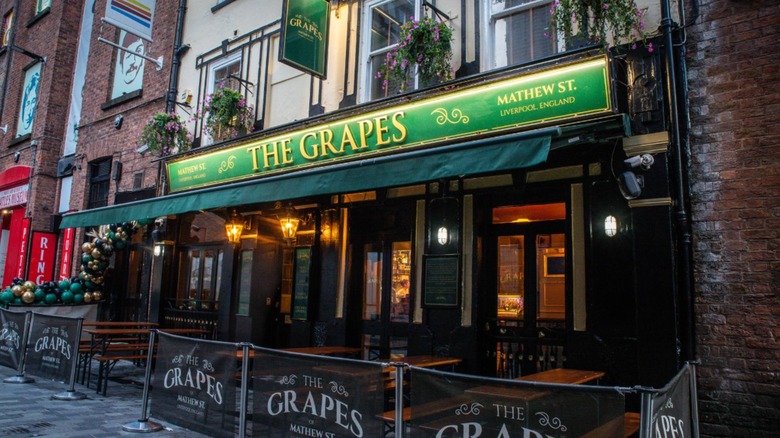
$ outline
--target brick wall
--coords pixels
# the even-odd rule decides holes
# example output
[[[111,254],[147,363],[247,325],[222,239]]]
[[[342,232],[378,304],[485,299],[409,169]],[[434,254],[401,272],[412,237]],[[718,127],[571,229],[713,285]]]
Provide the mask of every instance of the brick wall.
[[[81,123],[79,129],[78,155],[84,157],[77,159],[82,169],[74,173],[71,208],[81,210],[86,208],[89,190],[88,181],[88,162],[109,157],[122,163],[122,175],[119,182],[112,181],[109,196],[109,204],[113,204],[116,191],[133,191],[133,174],[143,173],[143,181],[140,188],[157,187],[158,165],[149,154],[141,155],[135,151],[142,128],[154,114],[165,110],[165,97],[169,82],[178,2],[156,2],[153,33],[153,42],[145,42],[145,54],[153,58],[163,57],[163,69],[158,71],[155,65],[146,60],[144,68],[142,96],[108,107],[104,105],[109,101],[113,77],[113,71],[118,50],[96,40],[99,36],[112,41],[117,41],[118,33],[115,27],[98,22],[103,13],[96,13],[95,17],[93,41],[90,48],[86,79]],[[119,115],[124,117],[121,129],[114,128],[114,119]],[[105,10],[105,0],[98,0],[95,11]],[[181,115],[187,119],[187,114],[180,111]]]
[[[698,352],[702,364],[699,370],[699,392],[702,436],[780,436],[780,303],[777,296],[780,279],[780,125],[780,4],[776,0],[757,1],[701,0],[701,16],[688,33],[688,58],[692,132],[692,173],[696,301]]]
[[[41,71],[37,107],[32,133],[29,137],[15,138],[19,108],[24,80],[24,69],[34,63],[34,59],[21,53],[5,50],[0,56],[0,64],[4,70],[9,59],[8,78],[0,125],[8,125],[8,131],[0,139],[3,155],[0,159],[0,168],[6,169],[14,165],[34,166],[34,174],[29,194],[28,212],[32,220],[32,229],[38,231],[52,231],[52,215],[56,212],[58,192],[57,161],[60,155],[67,113],[81,10],[81,2],[53,2],[49,11],[35,16],[35,2],[21,2],[18,10],[14,11],[16,24],[15,46],[46,58]],[[4,16],[12,7],[13,1],[0,3],[0,10]],[[14,162],[14,155],[18,151],[20,155],[18,160]],[[38,145],[31,147],[34,140]]]

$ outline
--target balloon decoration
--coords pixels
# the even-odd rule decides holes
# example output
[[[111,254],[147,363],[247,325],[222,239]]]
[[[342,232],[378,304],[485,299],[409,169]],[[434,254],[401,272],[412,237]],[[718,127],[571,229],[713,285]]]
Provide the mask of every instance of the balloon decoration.
[[[20,278],[14,278],[10,286],[0,292],[0,304],[33,304],[42,305],[75,304],[98,302],[108,295],[103,293],[105,278],[105,272],[109,265],[109,260],[116,250],[121,250],[125,248],[129,239],[142,226],[146,225],[150,221],[135,221],[118,224],[100,226],[97,230],[92,230],[86,235],[92,238],[82,245],[81,265],[79,275],[59,281],[46,281],[40,284]]]

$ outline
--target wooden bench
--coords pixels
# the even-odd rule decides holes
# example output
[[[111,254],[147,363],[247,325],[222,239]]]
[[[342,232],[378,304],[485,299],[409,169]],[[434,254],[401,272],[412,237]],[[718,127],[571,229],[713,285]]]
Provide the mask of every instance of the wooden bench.
[[[405,424],[412,420],[416,420],[440,414],[448,410],[457,408],[470,400],[467,396],[460,395],[452,397],[441,399],[413,406],[407,406],[402,409],[402,419]],[[377,418],[383,421],[386,426],[386,430],[385,435],[394,429],[395,421],[396,417],[394,409],[377,415]]]
[[[137,344],[116,344],[117,346],[110,351],[95,355],[91,358],[98,362],[98,375],[96,392],[105,396],[107,391],[107,386],[110,373],[116,364],[121,360],[125,360],[140,364],[148,359],[148,344],[141,346]],[[156,358],[156,353],[152,353],[152,358]]]
[[[635,412],[627,412],[621,417],[617,417],[582,436],[582,438],[598,438],[604,436],[613,436],[619,433],[620,424],[622,423],[623,433],[624,437],[630,437],[638,432],[640,425],[640,414]]]

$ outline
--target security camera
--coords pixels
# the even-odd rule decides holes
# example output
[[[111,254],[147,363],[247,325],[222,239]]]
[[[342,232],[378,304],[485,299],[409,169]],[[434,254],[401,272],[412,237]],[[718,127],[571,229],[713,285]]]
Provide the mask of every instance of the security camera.
[[[114,120],[114,125],[115,129],[121,129],[123,122],[124,117],[120,114],[121,115],[117,115]]]
[[[652,155],[648,154],[641,154],[624,160],[625,165],[628,170],[639,168],[644,171],[649,170],[654,163],[654,159]]]

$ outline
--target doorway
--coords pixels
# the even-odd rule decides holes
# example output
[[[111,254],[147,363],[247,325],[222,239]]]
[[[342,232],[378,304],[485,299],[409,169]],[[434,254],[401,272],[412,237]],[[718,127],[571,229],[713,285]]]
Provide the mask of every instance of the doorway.
[[[362,224],[359,229],[352,231],[350,242],[350,265],[347,338],[349,344],[362,347],[362,358],[366,360],[390,359],[406,356],[408,351],[409,326],[411,321],[411,304],[413,300],[411,291],[413,254],[411,232],[414,215],[404,209],[379,211],[360,209],[350,210],[352,224]]]
[[[501,377],[512,378],[562,365],[564,336],[566,331],[568,258],[567,254],[566,203],[551,203],[515,206],[493,207],[493,220],[484,242],[483,256],[485,271],[482,281],[480,300],[480,326],[485,328],[483,337],[484,347],[491,359],[484,372]]]

